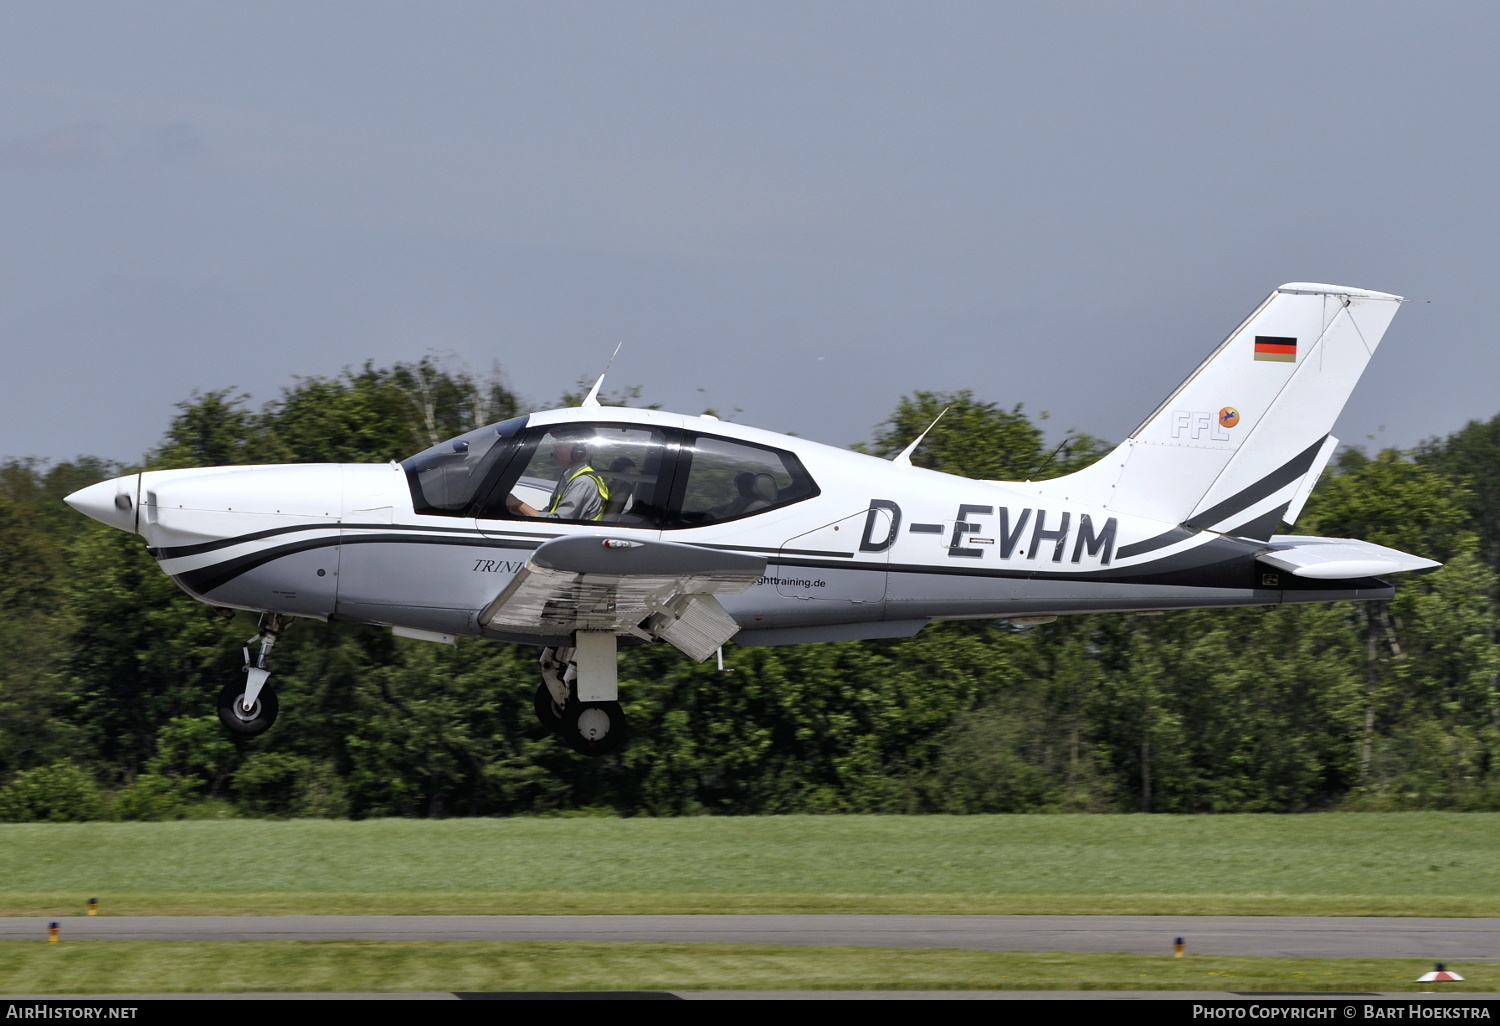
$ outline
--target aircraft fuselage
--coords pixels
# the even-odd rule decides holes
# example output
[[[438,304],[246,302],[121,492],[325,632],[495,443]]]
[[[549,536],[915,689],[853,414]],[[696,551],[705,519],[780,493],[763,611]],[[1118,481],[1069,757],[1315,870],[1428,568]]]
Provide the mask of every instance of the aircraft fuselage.
[[[794,449],[818,492],[797,502],[719,523],[674,524],[668,516],[648,525],[417,513],[407,472],[399,465],[303,465],[150,472],[119,479],[115,494],[130,494],[136,517],[129,527],[142,535],[165,572],[194,597],[212,605],[538,644],[560,644],[565,638],[494,630],[479,623],[479,612],[524,568],[529,554],[545,541],[576,534],[656,539],[766,556],[766,573],[744,592],[720,598],[741,629],[737,642],[751,645],[909,635],[933,620],[1238,606],[1389,597],[1390,586],[1378,579],[1309,582],[1256,559],[1273,544],[1200,531],[1048,495],[1044,486],[970,480],[727,423],[644,410],[604,408],[557,411],[528,419],[533,430],[559,423],[648,425],[673,437],[677,431]]]

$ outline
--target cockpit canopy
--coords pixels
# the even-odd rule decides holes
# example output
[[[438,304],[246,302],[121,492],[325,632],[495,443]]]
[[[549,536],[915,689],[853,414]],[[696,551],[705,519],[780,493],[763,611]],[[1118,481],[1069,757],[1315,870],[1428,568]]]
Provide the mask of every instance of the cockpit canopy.
[[[412,456],[404,462],[417,514],[492,519],[525,519],[510,509],[517,499],[554,518],[564,519],[552,513],[566,467],[583,465],[599,477],[608,496],[594,522],[643,527],[684,528],[734,520],[811,498],[820,492],[796,455],[786,450],[732,438],[647,423],[609,422],[568,422],[527,428],[528,418],[521,417],[471,431]]]
[[[417,513],[460,516],[465,515],[497,463],[502,463],[513,449],[510,444],[525,426],[528,418],[524,416],[476,429],[433,446],[402,462],[412,488],[414,503]]]

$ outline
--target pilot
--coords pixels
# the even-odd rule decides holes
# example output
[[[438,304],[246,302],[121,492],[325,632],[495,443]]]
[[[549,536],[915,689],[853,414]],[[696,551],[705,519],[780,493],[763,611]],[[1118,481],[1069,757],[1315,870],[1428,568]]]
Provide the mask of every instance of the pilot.
[[[578,521],[595,521],[603,518],[609,498],[609,490],[605,479],[588,464],[589,448],[585,442],[577,439],[558,438],[551,452],[552,462],[562,470],[546,510],[539,510],[512,495],[508,497],[507,504],[512,513],[530,517]]]

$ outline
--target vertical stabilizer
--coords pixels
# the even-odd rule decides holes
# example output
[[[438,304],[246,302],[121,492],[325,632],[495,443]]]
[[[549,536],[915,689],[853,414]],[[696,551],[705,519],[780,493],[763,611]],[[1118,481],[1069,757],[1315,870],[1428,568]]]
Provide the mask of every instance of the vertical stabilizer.
[[[1330,430],[1395,313],[1401,297],[1347,287],[1294,282],[1276,289],[1115,451],[1084,471],[1041,484],[1043,492],[1169,523],[1262,539],[1268,538],[1283,518],[1297,513],[1331,453]]]

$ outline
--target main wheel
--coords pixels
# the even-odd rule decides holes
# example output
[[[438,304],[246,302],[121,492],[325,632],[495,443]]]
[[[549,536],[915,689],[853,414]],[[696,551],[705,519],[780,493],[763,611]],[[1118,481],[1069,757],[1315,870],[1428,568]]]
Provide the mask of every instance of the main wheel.
[[[539,722],[548,730],[554,733],[560,732],[563,724],[563,708],[558,706],[547,684],[544,682],[538,685],[534,695],[534,712]]]
[[[273,688],[268,685],[262,687],[255,704],[248,712],[242,708],[242,700],[245,694],[245,682],[230,683],[220,691],[217,702],[217,712],[222,724],[229,732],[244,737],[258,736],[270,728],[275,721],[279,712],[279,701]]]
[[[574,700],[563,711],[560,735],[566,744],[574,750],[588,756],[600,756],[621,750],[628,740],[628,724],[619,702],[580,703]]]

